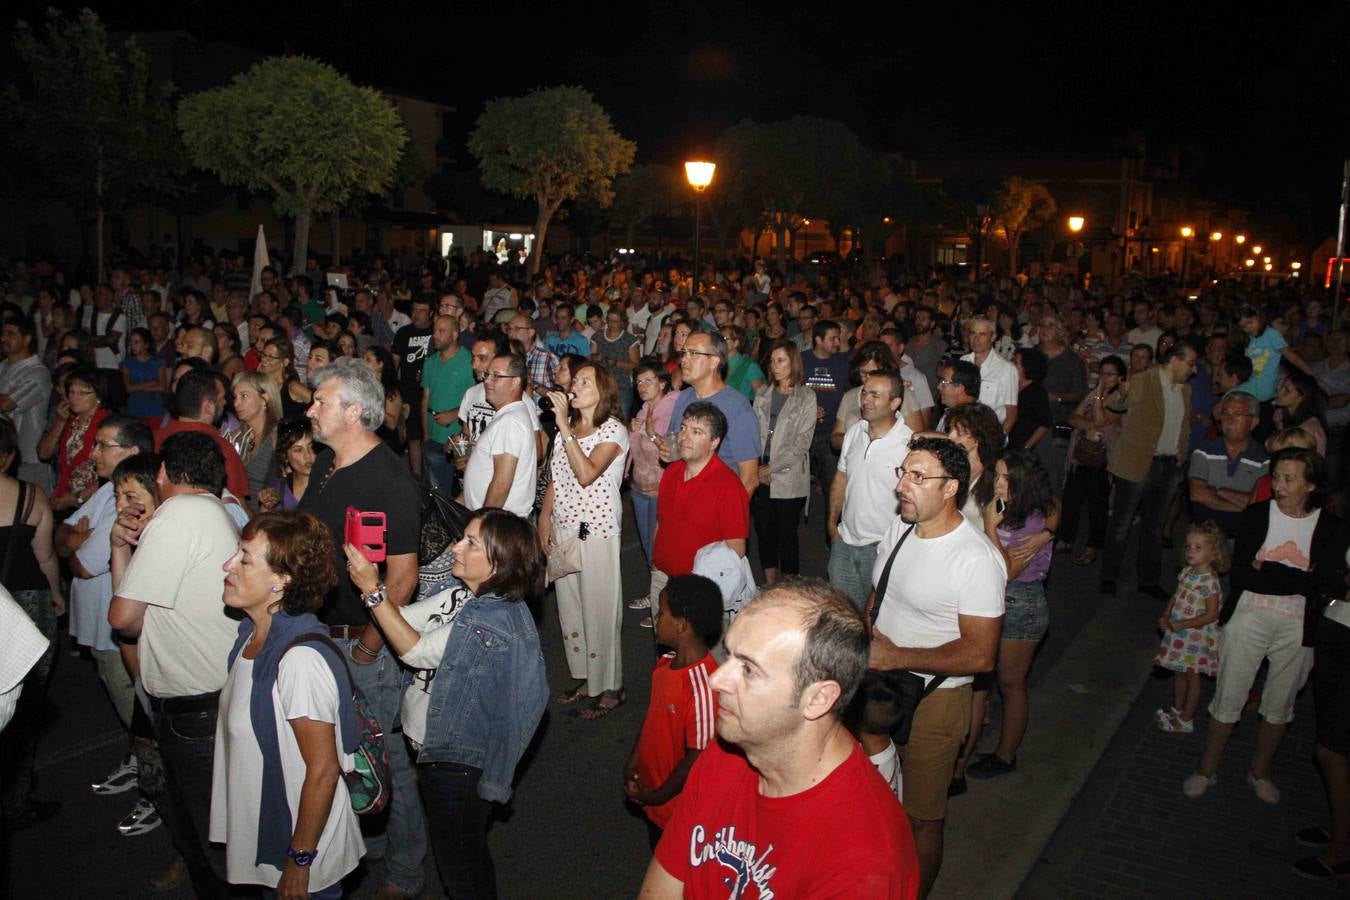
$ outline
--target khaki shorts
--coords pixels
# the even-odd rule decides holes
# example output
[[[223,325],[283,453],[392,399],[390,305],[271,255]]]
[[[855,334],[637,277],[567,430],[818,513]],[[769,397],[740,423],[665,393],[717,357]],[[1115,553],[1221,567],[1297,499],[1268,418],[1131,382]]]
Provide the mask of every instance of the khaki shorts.
[[[908,743],[897,748],[902,759],[903,787],[902,803],[909,816],[917,820],[933,821],[945,819],[947,793],[957,759],[969,729],[972,699],[972,686],[967,684],[956,688],[939,688],[922,700],[915,714]]]

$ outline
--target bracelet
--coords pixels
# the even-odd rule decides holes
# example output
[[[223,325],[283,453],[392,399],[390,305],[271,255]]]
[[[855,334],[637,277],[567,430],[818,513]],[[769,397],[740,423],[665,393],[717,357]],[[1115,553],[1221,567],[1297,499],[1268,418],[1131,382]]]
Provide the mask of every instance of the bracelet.
[[[358,638],[355,643],[355,648],[358,649],[367,655],[373,658],[379,655],[379,650],[373,650],[367,647]]]

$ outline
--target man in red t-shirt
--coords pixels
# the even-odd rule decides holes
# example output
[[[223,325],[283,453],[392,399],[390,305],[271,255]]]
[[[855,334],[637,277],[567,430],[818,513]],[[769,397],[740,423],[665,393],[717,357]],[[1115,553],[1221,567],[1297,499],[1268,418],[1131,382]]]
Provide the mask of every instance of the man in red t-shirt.
[[[183,373],[174,391],[174,403],[177,415],[154,433],[156,452],[170,435],[185,431],[193,431],[205,434],[211,438],[224,456],[227,480],[226,489],[242,502],[250,493],[247,472],[239,455],[233,446],[221,436],[216,424],[225,411],[224,388],[211,372],[194,370]]]
[[[916,898],[919,884],[918,862],[908,819],[895,796],[840,719],[867,667],[868,629],[860,613],[844,595],[821,580],[792,578],[777,582],[745,607],[726,635],[727,660],[709,679],[719,698],[716,727],[720,742],[711,743],[694,764],[645,876],[641,898],[732,897],[748,900],[771,897]]]
[[[660,592],[670,577],[692,573],[696,551],[708,544],[724,540],[739,555],[744,556],[749,529],[749,498],[736,473],[717,456],[718,449],[727,432],[728,422],[722,410],[710,402],[694,401],[686,409],[675,441],[679,458],[664,470],[658,490],[656,527],[653,537],[653,566],[649,607],[655,610]]]

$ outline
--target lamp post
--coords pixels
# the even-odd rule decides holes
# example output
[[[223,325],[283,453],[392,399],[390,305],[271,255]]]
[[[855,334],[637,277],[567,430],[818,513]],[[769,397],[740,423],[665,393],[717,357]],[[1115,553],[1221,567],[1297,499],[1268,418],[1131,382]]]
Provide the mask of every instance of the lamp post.
[[[697,292],[700,270],[701,208],[701,196],[711,183],[713,179],[716,167],[715,163],[706,161],[686,161],[684,165],[688,182],[696,193],[696,216],[694,242],[694,287]]]
[[[1073,236],[1073,240],[1069,243],[1068,254],[1074,260],[1074,273],[1078,275],[1083,248],[1077,239],[1085,224],[1085,220],[1083,216],[1074,215],[1067,218],[1067,228]]]
[[[1181,279],[1181,288],[1186,286],[1188,262],[1188,256],[1189,242],[1194,234],[1194,230],[1191,226],[1187,225],[1180,228],[1180,233],[1182,240]]]

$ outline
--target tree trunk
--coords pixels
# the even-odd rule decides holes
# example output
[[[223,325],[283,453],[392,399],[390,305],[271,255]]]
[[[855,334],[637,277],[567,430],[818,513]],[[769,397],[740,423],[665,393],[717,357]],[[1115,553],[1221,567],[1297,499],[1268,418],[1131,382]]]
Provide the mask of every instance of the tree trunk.
[[[340,265],[341,251],[341,219],[339,210],[334,209],[331,216],[331,220],[330,231],[332,264],[335,268]]]
[[[553,212],[545,202],[539,202],[534,228],[534,246],[527,262],[527,277],[532,280],[535,275],[539,272],[544,251],[545,240],[547,231]]]
[[[1009,277],[1015,277],[1018,271],[1018,249],[1020,241],[1020,230],[1016,231],[1009,229],[1007,232],[1008,245],[1009,273]]]
[[[292,255],[291,274],[298,275],[303,273],[308,253],[308,240],[312,214],[311,210],[306,207],[297,211],[295,218],[295,231]]]
[[[772,219],[776,240],[776,265],[781,275],[786,278],[788,273],[787,262],[788,243],[791,233],[790,227],[775,214]]]

